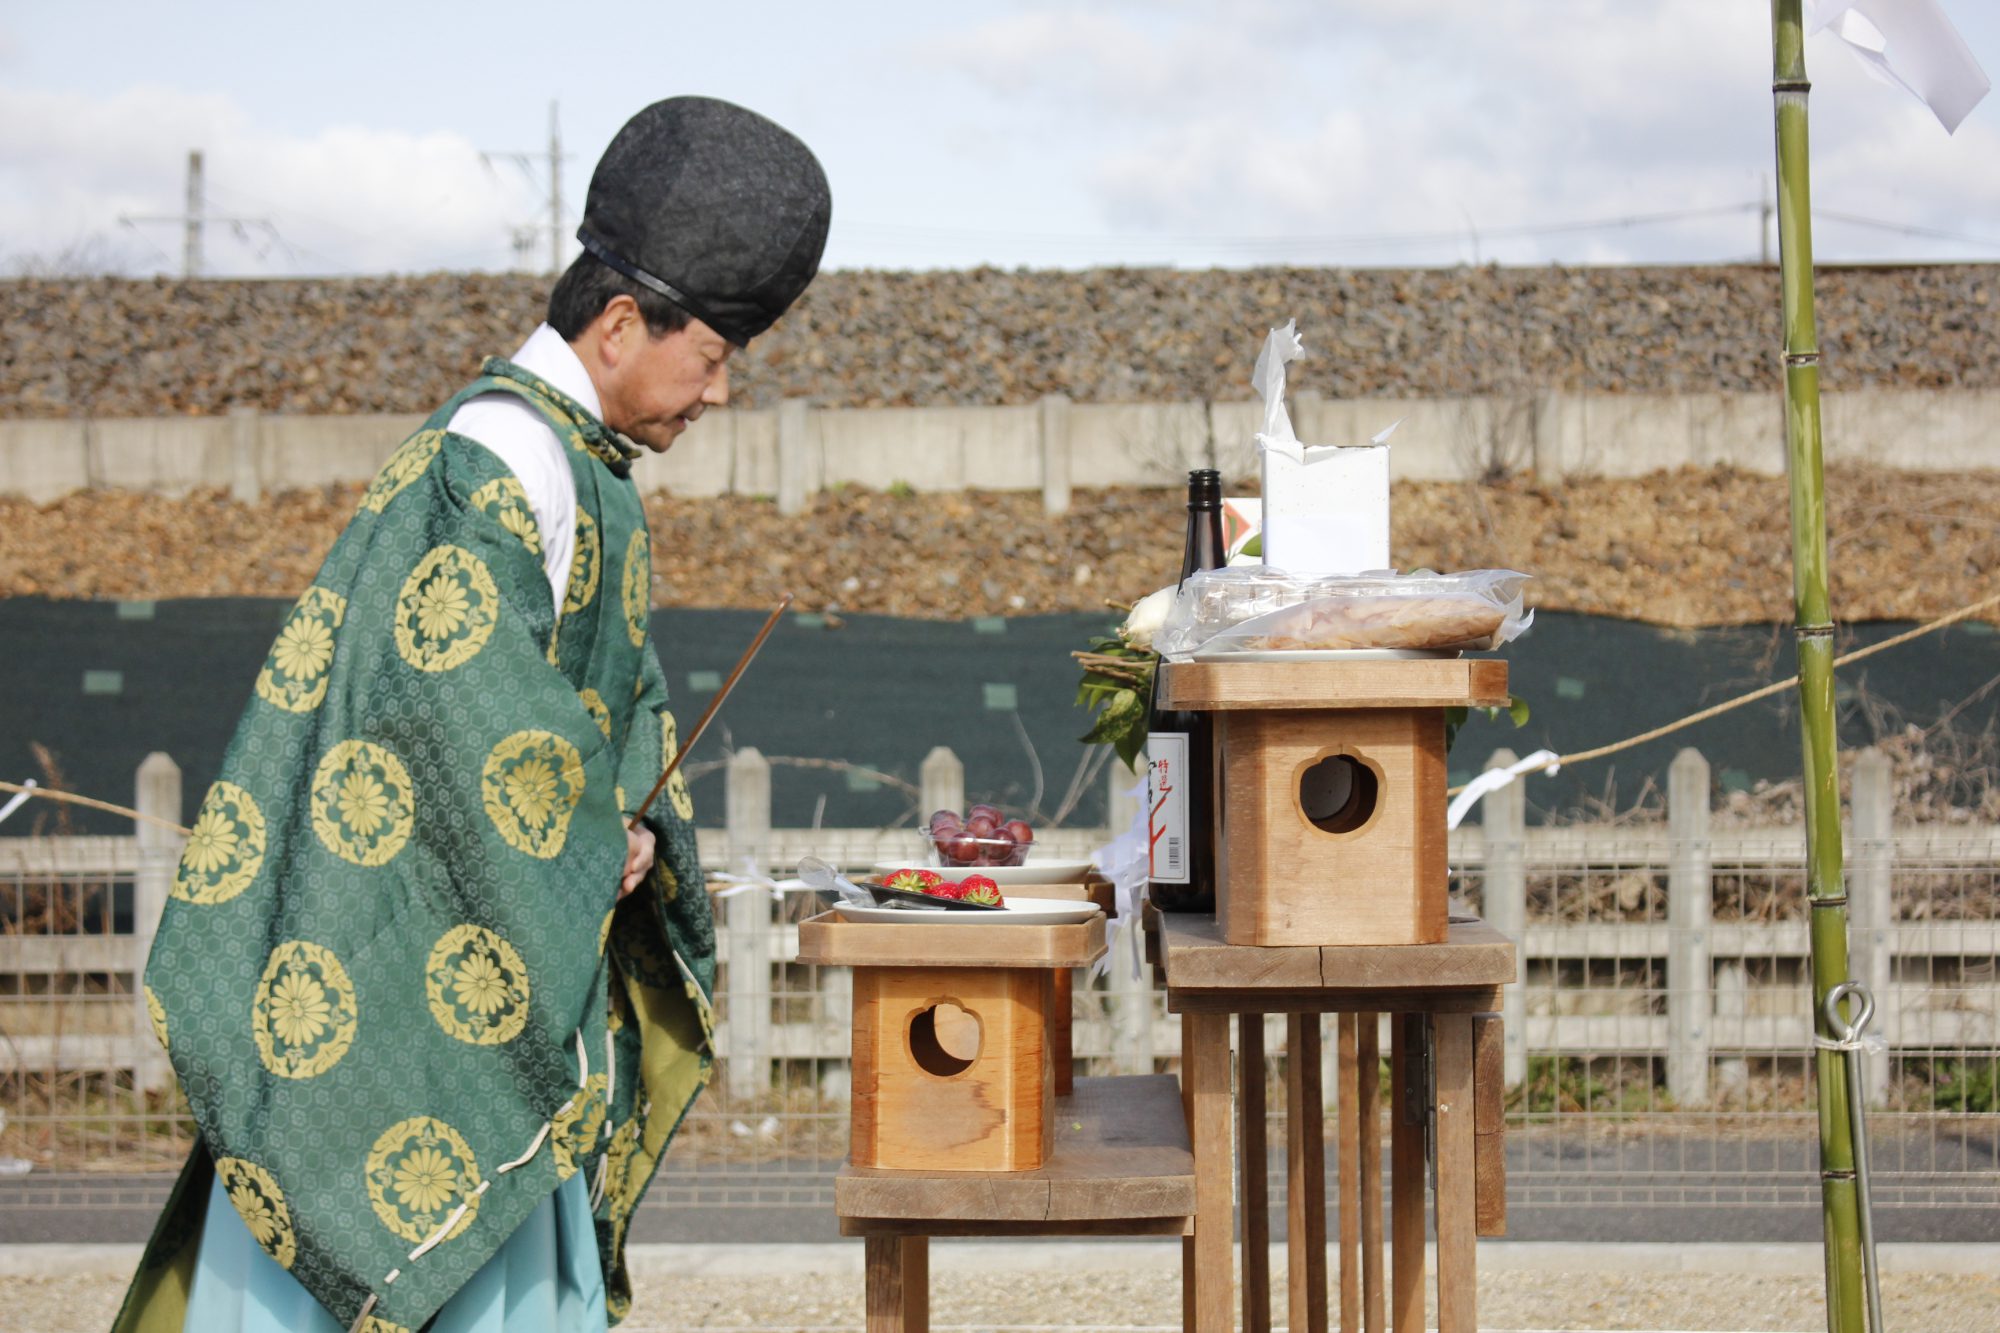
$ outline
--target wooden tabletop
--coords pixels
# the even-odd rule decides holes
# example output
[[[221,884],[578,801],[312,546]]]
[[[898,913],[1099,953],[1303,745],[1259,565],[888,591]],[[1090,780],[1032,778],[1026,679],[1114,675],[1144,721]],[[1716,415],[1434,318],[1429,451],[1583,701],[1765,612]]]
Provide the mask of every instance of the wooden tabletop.
[[[1223,942],[1216,919],[1203,915],[1159,912],[1148,906],[1146,923],[1157,932],[1171,1011],[1217,1009],[1272,1012],[1339,1008],[1372,1008],[1387,1012],[1424,1009],[1481,1011],[1499,988],[1517,980],[1514,943],[1476,917],[1452,917],[1446,942],[1434,945],[1296,946],[1233,946]]]
[[[1205,662],[1166,663],[1161,669],[1161,702],[1165,707],[1203,711],[1240,709],[1321,710],[1471,706],[1505,706],[1509,701],[1507,662],[1501,659],[1461,659]]]
[[[844,1164],[835,1178],[835,1199],[844,1234],[903,1231],[919,1234],[1055,1234],[1080,1231],[1180,1234],[1195,1208],[1194,1168],[1178,1082],[1172,1074],[1076,1078],[1072,1095],[1054,1099],[1055,1145],[1048,1163],[1038,1170],[1019,1172],[922,1172],[867,1169]]]
[[[824,966],[933,967],[997,967],[1066,969],[1091,965],[1106,951],[1105,918],[1101,911],[1082,922],[1056,925],[1016,922],[939,925],[920,920],[892,923],[843,921],[830,910],[800,922],[797,963]]]

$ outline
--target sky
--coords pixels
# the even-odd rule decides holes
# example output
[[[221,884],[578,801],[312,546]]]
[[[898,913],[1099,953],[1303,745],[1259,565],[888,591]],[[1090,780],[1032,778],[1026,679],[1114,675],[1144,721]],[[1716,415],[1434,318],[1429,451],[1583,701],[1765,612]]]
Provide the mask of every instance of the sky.
[[[562,260],[567,261],[593,163],[623,120],[652,99],[691,92],[760,109],[800,135],[824,161],[835,196],[827,268],[1174,266],[1714,263],[1757,259],[1773,173],[1769,6],[1759,0],[1201,0],[671,3],[600,0],[589,6],[356,1],[309,7],[199,0],[181,4],[0,0],[0,272],[178,273],[183,265],[188,152],[203,152],[203,272],[231,277],[548,268],[550,108],[561,131]],[[1809,40],[1816,257],[1821,263],[2000,258],[2000,96],[1989,96],[1952,137],[1918,101],[1873,79],[1831,35]],[[2000,76],[2000,4],[1943,0],[1987,74]]]

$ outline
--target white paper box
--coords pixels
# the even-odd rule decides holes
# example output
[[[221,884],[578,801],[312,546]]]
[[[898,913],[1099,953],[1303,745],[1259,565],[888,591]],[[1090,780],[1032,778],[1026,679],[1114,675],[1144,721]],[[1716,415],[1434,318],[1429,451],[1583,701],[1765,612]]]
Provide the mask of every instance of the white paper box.
[[[1296,446],[1297,456],[1281,445],[1266,445],[1262,454],[1263,511],[1262,532],[1264,564],[1295,574],[1353,574],[1390,568],[1389,503],[1389,444],[1382,443],[1348,447]]]

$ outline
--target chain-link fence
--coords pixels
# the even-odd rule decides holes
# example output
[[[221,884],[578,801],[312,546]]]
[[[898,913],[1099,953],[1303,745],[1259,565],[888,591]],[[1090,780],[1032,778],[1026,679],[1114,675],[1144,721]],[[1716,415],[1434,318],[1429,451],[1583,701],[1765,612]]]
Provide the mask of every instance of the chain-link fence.
[[[1690,751],[1675,764],[1664,825],[1527,828],[1517,786],[1488,797],[1482,822],[1452,835],[1453,894],[1519,942],[1520,982],[1505,991],[1511,1199],[1520,1204],[1754,1206],[1811,1204],[1818,1196],[1803,838],[1799,830],[1712,827],[1706,764]],[[77,1186],[35,1195],[52,1206],[91,1207],[104,1178],[169,1170],[186,1150],[191,1130],[151,1036],[137,976],[174,858],[171,839],[0,839],[0,1168]],[[2000,1205],[2000,828],[1964,825],[1893,828],[1886,780],[1864,760],[1857,768],[1846,858],[1853,974],[1873,990],[1885,1051],[1863,1057],[1877,1205],[1893,1209]],[[719,887],[718,1063],[713,1085],[689,1117],[653,1196],[670,1206],[822,1208],[847,1145],[849,973],[795,964],[798,921],[820,909],[812,895],[752,881]],[[1116,934],[1109,967],[1075,985],[1075,1054],[1087,1073],[1173,1071],[1179,1024]],[[704,858],[718,874],[785,876],[807,850],[856,870],[909,855],[907,830],[775,830],[738,822],[703,834]],[[1104,839],[1104,830],[1048,831],[1050,851],[1081,856]],[[1284,1056],[1283,1022],[1271,1021],[1265,1039],[1272,1070]]]

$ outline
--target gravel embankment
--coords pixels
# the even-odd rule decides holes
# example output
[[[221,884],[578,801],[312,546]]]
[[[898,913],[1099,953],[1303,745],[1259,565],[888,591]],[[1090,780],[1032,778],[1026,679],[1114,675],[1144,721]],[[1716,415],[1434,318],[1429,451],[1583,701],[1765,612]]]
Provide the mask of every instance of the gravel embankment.
[[[1078,491],[1071,514],[1051,519],[1034,492],[891,495],[857,488],[817,496],[807,513],[788,519],[757,498],[650,499],[657,606],[764,608],[789,588],[804,609],[942,618],[1104,609],[1106,599],[1127,603],[1172,579],[1182,537],[1179,497],[1164,490]],[[1513,568],[1535,575],[1528,597],[1538,607],[1618,616],[1677,627],[1785,621],[1792,619],[1788,500],[1784,481],[1731,471],[1684,471],[1631,480],[1578,479],[1556,485],[1433,483],[1402,485],[1395,494],[1395,559],[1402,568]],[[354,509],[360,487],[281,493],[254,507],[210,491],[178,500],[125,492],[80,492],[44,507],[0,496],[0,596],[147,598],[297,595]],[[2000,592],[2000,473],[1916,474],[1847,467],[1828,476],[1834,608],[1840,620],[1926,619]]]
[[[841,271],[824,274],[787,318],[732,367],[737,402],[751,407],[801,395],[830,406],[1024,403],[1053,392],[1092,402],[1248,400],[1251,364],[1268,328],[1296,316],[1312,356],[1293,368],[1292,387],[1336,397],[1430,397],[1546,391],[1663,392],[1774,389],[1778,381],[1778,280],[1775,266],[1375,269]],[[533,276],[441,274],[407,277],[280,280],[19,279],[0,281],[0,417],[211,415],[241,403],[275,413],[426,412],[464,384],[483,355],[510,352],[540,317],[549,283]],[[2000,324],[1992,318],[2000,271],[1994,264],[1820,269],[1816,287],[1825,387],[2000,387]]]

